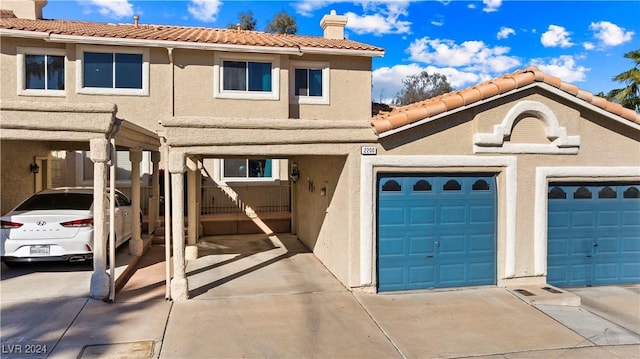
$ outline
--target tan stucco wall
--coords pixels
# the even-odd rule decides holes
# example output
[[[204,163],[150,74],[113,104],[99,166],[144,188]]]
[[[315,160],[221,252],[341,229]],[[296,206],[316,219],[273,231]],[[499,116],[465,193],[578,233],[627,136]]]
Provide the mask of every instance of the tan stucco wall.
[[[329,105],[291,104],[291,117],[306,119],[319,119],[353,121],[369,121],[371,117],[371,58],[327,56],[312,56],[306,55],[299,58],[295,57],[290,59],[294,61],[329,62],[330,70],[330,101]]]
[[[76,93],[76,47],[82,45],[66,44],[52,44],[41,40],[21,39],[2,37],[0,67],[2,74],[1,92],[2,100],[15,101],[33,101],[57,103],[90,103],[97,102],[102,103],[109,102],[117,105],[118,109],[117,116],[153,131],[159,130],[162,126],[157,122],[170,114],[171,108],[170,103],[171,91],[169,79],[170,71],[166,49],[151,48],[149,54],[151,63],[149,96],[93,95]],[[66,49],[65,76],[65,85],[66,95],[62,97],[22,96],[17,95],[16,73],[17,69],[15,53],[18,46],[25,47],[45,48],[50,47]],[[111,47],[103,47],[107,49],[114,49]]]
[[[279,119],[295,118],[369,121],[370,115],[371,59],[346,56],[302,56],[276,55],[280,65],[279,85],[280,91],[278,100],[254,100],[214,98],[214,59],[216,54],[231,55],[212,51],[173,49],[173,74],[175,89],[172,90],[172,69],[167,49],[161,48],[148,48],[150,61],[148,96],[94,95],[76,93],[76,50],[84,45],[48,43],[42,40],[3,37],[1,45],[0,64],[2,79],[0,86],[2,100],[23,101],[35,100],[55,103],[76,102],[109,102],[118,105],[118,117],[154,131],[162,129],[159,122],[172,116],[194,116],[217,117]],[[62,97],[19,96],[17,92],[16,71],[16,47],[53,48],[66,49],[65,88],[67,93]],[[289,90],[290,61],[316,61],[328,62],[331,69],[330,73],[331,93],[329,105],[299,105],[291,114]],[[104,46],[106,52],[118,48]],[[251,55],[236,54],[237,59]]]
[[[0,211],[3,215],[21,202],[34,192],[35,186],[35,175],[30,172],[30,165],[34,163],[35,157],[47,157],[49,153],[49,148],[47,143],[23,141],[0,141],[1,158],[0,173],[2,180],[0,184],[0,193],[1,207]]]
[[[593,111],[582,108],[577,109],[571,102],[553,94],[526,90],[517,94],[449,116],[381,140],[382,148],[378,154],[395,155],[440,155],[513,156],[517,157],[516,260],[516,278],[525,281],[534,274],[534,204],[536,171],[537,167],[568,167],[572,166],[587,167],[640,166],[640,131],[622,123],[617,122]],[[476,132],[489,133],[493,131],[493,126],[500,124],[509,110],[519,100],[528,100],[540,102],[550,108],[557,118],[560,126],[565,127],[569,136],[580,136],[580,146],[578,154],[516,154],[512,153],[494,154],[474,154],[473,143],[473,136]],[[541,132],[531,120],[531,116],[524,116],[521,129],[515,124],[513,140],[519,143],[538,143],[545,142]],[[499,177],[498,199],[499,213],[505,213],[505,185]],[[498,227],[498,256],[504,249],[504,228]],[[599,181],[592,178],[568,178],[564,180]],[[498,281],[504,275],[499,256]],[[539,282],[542,278],[530,279]],[[461,170],[453,168],[452,172]],[[529,141],[525,138],[531,136]]]
[[[300,173],[300,178],[295,184],[292,199],[296,226],[295,230],[298,237],[323,263],[337,278],[345,284],[349,283],[349,271],[350,262],[356,261],[357,255],[353,255],[350,250],[350,245],[354,238],[350,235],[351,221],[350,193],[354,187],[349,182],[351,168],[346,167],[347,157],[343,156],[305,156],[290,159],[291,163],[297,163]]]

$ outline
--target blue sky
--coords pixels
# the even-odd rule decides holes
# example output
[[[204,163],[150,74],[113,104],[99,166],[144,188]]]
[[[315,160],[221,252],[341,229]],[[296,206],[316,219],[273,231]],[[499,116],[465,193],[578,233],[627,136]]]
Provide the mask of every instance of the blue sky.
[[[373,59],[373,100],[387,102],[397,94],[405,77],[425,70],[445,74],[454,88],[460,89],[534,64],[545,72],[594,93],[624,86],[612,81],[612,77],[631,68],[634,63],[622,56],[626,53],[640,48],[640,1],[531,1],[509,0],[447,1],[250,1],[199,0],[166,1],[100,0],[50,0],[43,11],[45,18],[123,23],[132,21],[134,15],[140,16],[140,23],[214,27],[224,28],[229,24],[237,23],[239,12],[253,11],[258,30],[264,30],[275,14],[283,10],[296,18],[300,35],[322,35],[319,20],[332,10],[349,17],[346,32],[346,38],[386,48],[385,57]]]

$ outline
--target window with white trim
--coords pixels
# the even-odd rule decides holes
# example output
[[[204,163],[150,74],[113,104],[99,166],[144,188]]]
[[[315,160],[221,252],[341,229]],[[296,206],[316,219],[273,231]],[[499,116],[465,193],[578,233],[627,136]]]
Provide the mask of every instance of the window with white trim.
[[[17,91],[18,95],[33,96],[65,96],[65,49],[41,48],[29,48],[17,47]]]
[[[254,99],[275,100],[279,100],[279,58],[276,56],[265,56],[246,54],[242,58],[225,55],[216,54],[214,68],[214,97],[219,98],[246,99]]]
[[[140,95],[145,96],[149,94],[149,49],[135,49],[89,46],[78,46],[77,55],[77,93],[86,94]]]
[[[116,151],[116,181],[127,181],[127,182],[131,180],[132,168],[131,162],[129,158],[129,151]],[[90,181],[94,181],[94,169],[93,162],[90,157],[90,152],[86,151],[81,151],[82,155],[82,165],[83,171],[82,180],[83,182]],[[106,174],[109,176],[109,173]]]
[[[293,61],[290,73],[291,102],[301,104],[330,104],[329,94],[330,90],[329,81],[329,74],[330,72],[329,63],[317,62],[313,62]]]
[[[248,183],[259,182],[276,182],[280,180],[280,176],[281,160],[277,159],[257,158],[228,158],[224,159],[216,159],[213,163],[213,178],[226,182],[244,182]]]

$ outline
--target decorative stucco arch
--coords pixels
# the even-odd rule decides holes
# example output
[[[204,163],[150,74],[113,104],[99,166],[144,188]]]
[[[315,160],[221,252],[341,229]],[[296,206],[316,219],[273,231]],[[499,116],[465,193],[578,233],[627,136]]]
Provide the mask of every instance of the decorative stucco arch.
[[[580,144],[580,136],[568,136],[565,127],[560,126],[556,116],[550,108],[540,102],[528,100],[524,100],[517,103],[511,108],[505,116],[501,124],[493,126],[493,133],[478,133],[474,135],[474,153],[533,153],[556,154],[577,154]],[[509,143],[504,141],[511,135],[517,120],[521,115],[530,115],[540,120],[545,130],[545,135],[550,142],[549,144],[526,143]]]

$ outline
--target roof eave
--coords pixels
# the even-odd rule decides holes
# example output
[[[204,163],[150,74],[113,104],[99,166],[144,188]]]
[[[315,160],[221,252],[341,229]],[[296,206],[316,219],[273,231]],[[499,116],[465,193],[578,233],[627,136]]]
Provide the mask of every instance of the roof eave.
[[[429,117],[378,134],[378,138],[384,138],[424,124],[486,103],[505,97],[517,92],[534,87],[538,87],[542,88],[576,104],[583,106],[599,114],[617,122],[640,131],[640,124],[631,121],[627,119],[598,107],[558,88],[543,82],[535,82],[530,84],[478,101]]]
[[[0,29],[0,36],[29,38],[46,39],[51,35],[47,32],[29,31],[9,29]]]
[[[576,97],[571,94],[551,85],[547,84],[543,82],[538,82],[531,85],[536,85],[577,104],[584,106],[597,113],[620,123],[631,127],[637,130],[640,130],[640,124],[637,123],[618,115],[609,111],[603,109],[591,103]]]
[[[228,44],[203,43],[195,42],[159,40],[119,38],[113,38],[51,34],[46,41],[51,42],[64,43],[91,44],[116,46],[148,47],[194,49],[197,50],[210,50],[232,52],[251,52],[287,54],[300,55],[300,50],[296,47],[276,47]]]
[[[382,57],[386,54],[384,50],[379,51],[371,50],[342,49],[324,48],[304,47],[300,47],[302,53],[307,54],[320,54],[329,55],[352,56],[377,57]]]
[[[180,41],[137,39],[109,37],[81,36],[57,34],[24,30],[4,29],[0,29],[0,36],[27,38],[36,38],[44,40],[48,42],[57,43],[94,44],[98,45],[119,46],[146,47],[172,48],[232,52],[263,53],[296,55],[300,56],[306,54],[316,54],[350,56],[377,57],[384,57],[384,51],[346,49],[323,48],[311,47],[297,47],[299,46],[285,47],[208,43]]]

